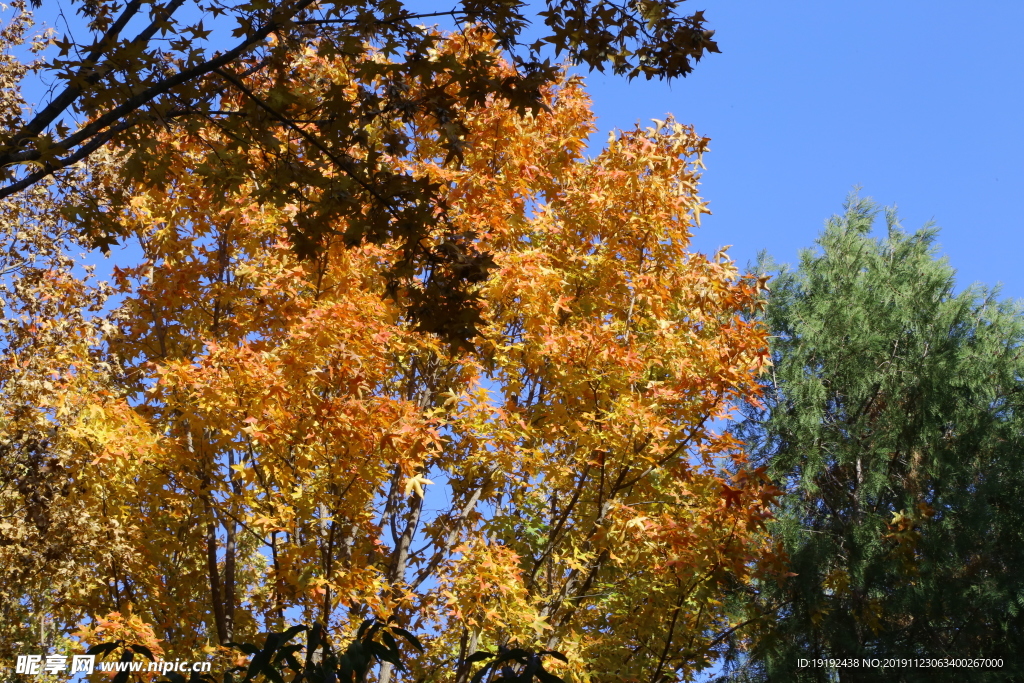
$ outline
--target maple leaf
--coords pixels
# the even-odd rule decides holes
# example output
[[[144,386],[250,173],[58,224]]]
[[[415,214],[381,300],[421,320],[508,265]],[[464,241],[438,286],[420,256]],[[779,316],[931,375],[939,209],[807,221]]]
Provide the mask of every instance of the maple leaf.
[[[404,493],[407,497],[413,489],[421,499],[424,495],[423,486],[435,483],[421,475],[415,475],[407,479],[404,485]]]

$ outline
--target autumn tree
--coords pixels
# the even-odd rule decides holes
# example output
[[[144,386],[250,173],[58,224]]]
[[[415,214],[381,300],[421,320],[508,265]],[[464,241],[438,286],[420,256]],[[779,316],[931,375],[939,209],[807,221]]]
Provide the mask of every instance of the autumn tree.
[[[94,642],[103,623],[128,629],[128,615],[150,626],[169,656],[186,657],[296,621],[324,623],[335,637],[349,637],[365,617],[390,617],[422,637],[425,653],[410,652],[411,677],[467,681],[471,654],[512,643],[566,653],[559,672],[575,679],[676,681],[703,667],[734,624],[721,608],[719,586],[746,582],[771,559],[761,531],[775,489],[748,467],[738,441],[713,429],[737,401],[752,399],[767,359],[765,330],[752,318],[763,281],[741,276],[722,252],[711,257],[688,251],[691,232],[707,209],[697,193],[697,170],[708,141],[674,120],[612,136],[594,159],[583,152],[595,124],[580,79],[569,78],[541,90],[543,108],[520,115],[499,98],[467,103],[457,113],[465,128],[461,164],[449,165],[449,146],[430,112],[413,112],[408,121],[368,120],[362,135],[385,140],[399,124],[411,144],[381,159],[396,173],[438,189],[454,231],[474,234],[496,267],[471,293],[481,302],[478,332],[464,348],[421,326],[425,292],[414,285],[392,288],[380,273],[407,258],[405,241],[392,236],[354,246],[345,217],[335,216],[322,250],[301,261],[292,248],[289,227],[304,205],[264,201],[261,184],[274,176],[277,161],[213,124],[175,127],[153,140],[164,182],[140,182],[133,170],[133,149],[90,173],[98,202],[108,193],[131,198],[100,215],[141,249],[142,261],[116,265],[112,285],[119,300],[101,344],[112,389],[68,388],[79,410],[52,424],[84,458],[56,457],[86,509],[95,510],[119,544],[73,565],[91,576],[35,615],[65,634],[84,618],[80,637]],[[311,46],[288,63],[281,96],[314,103],[365,91],[363,59],[388,70],[384,55],[326,56]],[[495,36],[472,30],[437,41],[436,62],[458,65],[485,51],[488,79],[514,78],[514,66],[500,60]],[[301,126],[273,128],[274,143],[304,164],[322,152]],[[241,174],[229,194],[208,168],[211,159],[248,154],[243,166],[264,169],[251,177]],[[461,267],[457,258],[414,272],[418,281]],[[409,98],[425,98],[431,84],[413,78],[405,86]],[[444,252],[447,237],[429,234],[422,248]],[[222,101],[231,108],[251,100],[241,89]],[[238,77],[255,88],[261,73]],[[5,415],[18,404],[3,394]]]
[[[96,452],[81,445],[76,425],[92,420],[97,429],[105,418],[113,420],[126,438],[134,417],[126,404],[108,405],[111,411],[102,419],[96,408],[115,392],[114,371],[102,351],[104,330],[113,331],[109,322],[97,317],[112,291],[108,283],[95,281],[91,266],[81,265],[74,231],[62,221],[52,188],[44,182],[13,199],[0,200],[0,230],[5,247],[0,254],[0,349],[0,402],[0,563],[4,568],[0,586],[0,656],[6,660],[18,651],[68,647],[68,622],[60,618],[68,605],[96,592],[93,572],[97,564],[114,573],[120,553],[129,549],[117,523],[108,517],[106,486],[93,466]],[[120,474],[132,477],[130,466]]]
[[[47,82],[51,93],[41,107],[10,113],[0,130],[0,198],[12,195],[112,144],[131,152],[124,171],[142,183],[161,184],[164,172],[156,136],[183,129],[218,149],[198,171],[226,189],[245,183],[254,200],[298,207],[288,218],[291,243],[302,258],[324,248],[334,226],[344,222],[349,244],[398,239],[406,252],[389,273],[394,286],[411,283],[417,270],[436,262],[455,264],[451,282],[424,284],[432,309],[419,320],[425,325],[445,326],[445,313],[477,317],[478,305],[468,292],[494,265],[472,235],[458,230],[448,214],[440,188],[389,163],[389,157],[406,154],[414,142],[405,132],[415,119],[431,118],[448,163],[461,164],[468,131],[462,112],[491,98],[521,113],[542,111],[544,87],[561,73],[551,56],[629,77],[684,77],[707,51],[718,51],[701,13],[681,14],[682,0],[646,0],[634,3],[548,1],[535,16],[519,0],[461,1],[424,10],[397,0],[316,1],[312,0],[158,0],[101,0],[71,3],[87,23],[86,35],[51,37],[57,54],[37,65],[36,74]],[[440,18],[456,26],[473,24],[487,27],[511,60],[499,79],[493,75],[498,52],[487,49],[436,60],[440,35],[427,26]],[[294,67],[308,48],[327,59],[343,55],[359,89],[320,90],[312,99],[285,85],[305,75]],[[85,202],[65,208],[79,213],[77,224],[93,243],[106,249],[120,237],[109,222],[87,220],[94,208]],[[301,135],[307,142],[300,156],[280,144],[278,129]],[[25,0],[14,1],[15,25],[24,30],[30,10]],[[529,45],[523,35],[531,21],[541,28]],[[367,126],[388,131],[383,137],[366,136]],[[435,244],[434,233],[445,234],[444,247]],[[388,59],[357,59],[374,52]]]
[[[972,286],[956,294],[953,269],[936,255],[935,228],[904,234],[890,209],[886,214],[889,232],[881,239],[870,236],[879,209],[868,200],[852,198],[842,216],[831,219],[815,250],[803,251],[798,269],[782,269],[774,278],[765,318],[772,335],[773,371],[764,377],[765,407],[750,411],[741,431],[758,461],[785,492],[772,532],[789,555],[791,576],[782,583],[763,582],[757,603],[764,619],[758,641],[735,680],[829,681],[828,671],[797,668],[798,658],[929,657],[1004,657],[1003,670],[970,673],[969,680],[1018,680],[1023,631],[1024,584],[1018,570],[1024,560],[1020,498],[1024,490],[1021,392],[1024,322],[1019,304],[998,300],[995,291]],[[839,680],[963,681],[964,668],[840,670]]]

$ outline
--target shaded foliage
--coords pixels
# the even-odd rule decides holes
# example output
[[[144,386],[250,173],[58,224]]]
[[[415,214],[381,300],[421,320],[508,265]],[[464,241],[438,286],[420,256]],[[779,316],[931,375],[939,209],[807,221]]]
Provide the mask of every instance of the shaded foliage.
[[[423,648],[418,638],[404,629],[376,619],[368,619],[363,622],[345,649],[335,653],[322,625],[317,622],[311,626],[297,625],[282,632],[267,633],[262,647],[249,643],[228,643],[231,647],[251,657],[247,665],[238,665],[223,673],[222,683],[249,683],[253,681],[277,683],[340,683],[364,683],[375,665],[386,662],[404,671],[396,635],[420,652]],[[542,663],[544,655],[567,661],[563,654],[553,651],[533,652],[527,649],[501,646],[497,654],[481,651],[464,658],[455,664],[460,671],[482,661],[492,660],[474,674],[471,683],[531,683],[565,683],[562,679],[546,671]],[[126,643],[121,639],[93,646],[86,652],[101,659],[112,653],[121,651],[120,662],[131,662],[137,654],[155,662],[153,654],[146,646]],[[160,683],[217,683],[217,678],[210,674],[192,671],[188,678],[176,672],[168,672]],[[112,678],[112,683],[125,683],[132,678],[131,672],[125,669]],[[302,631],[308,632],[305,646],[289,642]],[[146,677],[136,676],[141,681]]]
[[[544,110],[543,88],[559,80],[561,70],[543,55],[550,49],[572,62],[632,77],[684,77],[707,51],[718,51],[701,13],[681,15],[682,0],[649,0],[627,4],[549,0],[535,17],[518,0],[453,2],[444,9],[419,10],[397,0],[157,0],[90,0],[72,4],[88,23],[88,37],[51,37],[59,55],[36,62],[33,71],[53,81],[52,95],[36,112],[19,107],[6,111],[0,134],[0,199],[82,160],[113,143],[130,153],[123,171],[131,180],[151,185],[166,181],[169,170],[157,145],[158,132],[183,127],[215,144],[198,172],[229,196],[246,180],[259,179],[245,190],[261,202],[299,207],[289,222],[289,235],[296,253],[305,259],[323,250],[339,219],[346,221],[345,240],[349,245],[398,239],[407,257],[386,273],[393,286],[408,285],[422,270],[431,272],[421,303],[410,308],[422,323],[455,340],[466,340],[478,328],[477,302],[466,292],[495,266],[474,235],[454,228],[438,184],[390,162],[409,153],[413,143],[406,129],[416,117],[429,119],[447,162],[459,166],[465,155],[468,110],[493,100],[522,113]],[[465,54],[437,53],[443,36],[423,24],[438,18],[485,28],[514,67],[498,75],[495,50],[482,43]],[[310,51],[323,59],[345,58],[352,88],[341,84],[310,98],[302,86],[315,87],[296,63]],[[97,216],[110,209],[85,199],[67,208],[92,243],[106,249],[123,237]],[[32,26],[27,3],[16,0],[14,18],[0,47],[4,52],[25,39]],[[525,45],[522,34],[532,19],[543,26],[534,42]],[[289,144],[276,133],[283,130],[299,139]],[[50,37],[35,37],[37,47],[48,45]],[[12,70],[25,67],[8,56]]]

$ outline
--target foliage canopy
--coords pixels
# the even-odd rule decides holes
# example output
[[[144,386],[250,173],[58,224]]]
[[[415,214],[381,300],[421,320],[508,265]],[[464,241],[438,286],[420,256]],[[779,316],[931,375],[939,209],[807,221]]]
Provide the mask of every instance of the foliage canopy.
[[[681,0],[650,0],[620,4],[591,1],[548,0],[534,17],[519,0],[461,0],[440,11],[397,0],[90,0],[75,3],[75,10],[88,21],[89,37],[76,43],[71,37],[39,36],[32,39],[40,51],[52,41],[60,54],[35,63],[31,69],[52,81],[52,95],[36,112],[20,104],[5,109],[0,130],[0,198],[8,197],[112,144],[130,153],[123,171],[133,179],[154,187],[166,182],[168,172],[157,138],[181,130],[219,150],[194,170],[229,194],[239,190],[261,202],[298,207],[288,217],[289,237],[299,257],[309,257],[325,247],[340,221],[349,245],[397,239],[406,254],[388,273],[393,285],[408,284],[419,270],[443,270],[424,286],[429,307],[418,319],[442,328],[450,312],[458,320],[442,332],[459,341],[467,338],[458,328],[480,310],[467,292],[495,266],[474,235],[455,229],[440,186],[390,161],[413,153],[410,132],[428,120],[448,163],[458,168],[464,159],[469,132],[466,112],[493,99],[523,114],[544,109],[544,87],[557,81],[562,70],[544,55],[551,50],[572,62],[629,76],[684,77],[707,51],[718,51],[701,13],[680,15]],[[458,54],[439,49],[441,34],[422,24],[440,18],[488,29],[513,66],[495,70],[498,52],[484,43]],[[322,90],[300,69],[304,55],[311,50],[322,59],[344,58],[347,85]],[[122,236],[111,223],[88,220],[96,207],[83,197],[76,220],[92,243],[106,249]],[[33,23],[24,0],[15,0],[16,15],[4,32],[3,51],[26,39]],[[540,26],[534,41],[527,45],[523,36],[532,19]]]
[[[479,332],[466,352],[445,343],[410,316],[422,294],[412,287],[385,298],[381,271],[404,259],[405,241],[392,237],[352,247],[340,216],[316,256],[300,261],[289,246],[289,228],[303,206],[263,201],[261,182],[277,167],[258,147],[247,151],[214,122],[199,131],[187,124],[156,137],[151,153],[165,168],[161,184],[131,174],[132,157],[93,157],[88,190],[119,209],[94,215],[135,240],[142,262],[116,265],[108,290],[88,285],[58,253],[22,267],[9,294],[0,409],[11,482],[0,496],[5,522],[0,528],[5,643],[33,639],[41,619],[62,639],[84,618],[92,620],[78,634],[88,642],[118,638],[186,659],[221,644],[283,629],[288,614],[346,636],[365,618],[388,617],[422,637],[424,652],[410,658],[410,676],[464,679],[473,653],[505,646],[565,653],[552,669],[569,678],[676,680],[703,666],[732,624],[722,609],[718,586],[771,568],[761,529],[775,490],[746,466],[738,442],[711,429],[736,401],[753,398],[767,359],[765,330],[752,319],[764,281],[740,275],[723,254],[707,257],[687,251],[691,231],[706,208],[697,194],[697,168],[708,141],[674,120],[612,136],[595,159],[582,155],[594,121],[578,78],[542,90],[544,108],[520,116],[503,101],[480,103],[461,112],[466,145],[461,165],[445,164],[449,152],[431,116],[420,112],[404,126],[412,146],[386,163],[439,189],[454,230],[472,232],[494,260],[494,274],[472,291],[481,303]],[[311,103],[360,90],[351,59],[310,47],[286,65],[295,97]],[[489,34],[469,30],[437,44],[436,60],[459,62],[488,49],[490,79],[514,75]],[[240,176],[230,196],[205,168],[212,156],[246,155],[266,169],[254,178]],[[32,196],[49,221],[60,209],[41,191],[3,205],[25,217]],[[20,569],[31,552],[62,558],[46,575]],[[274,144],[305,154],[301,133],[281,127]],[[114,312],[89,318],[82,310],[112,293],[118,297]],[[379,119],[363,128],[370,139],[388,135],[390,123]],[[407,86],[412,98],[428,87],[413,79]],[[39,233],[37,243],[58,246],[58,238]]]

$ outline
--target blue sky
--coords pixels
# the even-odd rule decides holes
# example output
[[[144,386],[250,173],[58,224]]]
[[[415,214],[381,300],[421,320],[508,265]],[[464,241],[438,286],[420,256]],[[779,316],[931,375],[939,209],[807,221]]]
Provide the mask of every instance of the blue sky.
[[[845,196],[857,184],[880,204],[898,204],[905,228],[913,231],[932,218],[941,227],[940,246],[958,272],[958,285],[1004,282],[1004,297],[1024,298],[1024,274],[1017,264],[1024,247],[1024,226],[1018,206],[1024,195],[1024,140],[1020,120],[1024,79],[1024,3],[987,0],[971,3],[915,0],[843,2],[727,0],[689,1],[687,11],[703,9],[723,53],[706,56],[692,75],[671,84],[625,80],[593,73],[587,79],[602,133],[594,141],[604,141],[610,128],[622,128],[670,113],[712,139],[701,190],[713,210],[694,240],[703,252],[731,243],[730,254],[742,267],[765,247],[779,262],[795,262],[799,248],[810,246],[829,216],[840,211]]]

